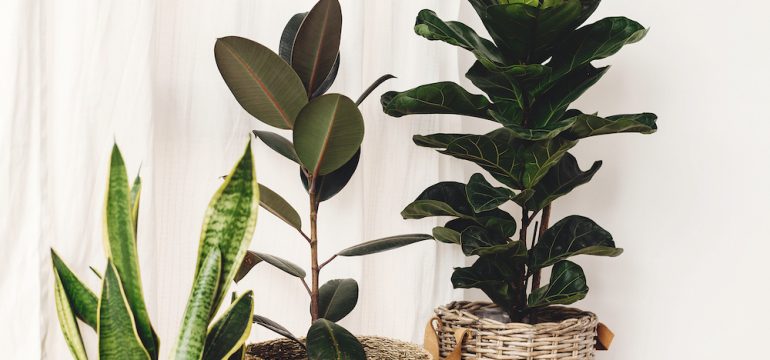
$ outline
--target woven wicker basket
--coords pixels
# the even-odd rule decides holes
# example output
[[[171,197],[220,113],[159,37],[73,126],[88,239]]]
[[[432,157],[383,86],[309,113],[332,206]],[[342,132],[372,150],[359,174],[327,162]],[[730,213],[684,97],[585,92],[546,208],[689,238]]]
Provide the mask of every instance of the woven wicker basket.
[[[363,346],[369,360],[432,360],[433,358],[428,352],[416,345],[396,340],[379,337],[359,337],[359,340]],[[297,360],[308,359],[304,350],[294,342],[286,339],[279,339],[270,341],[248,345],[245,359],[250,360]]]
[[[548,359],[571,360],[594,359],[597,328],[598,323],[596,315],[576,309],[561,307],[551,307],[539,312],[536,317],[542,322],[534,325],[518,323],[503,323],[488,319],[480,318],[474,314],[480,311],[497,308],[494,304],[473,302],[455,302],[435,310],[439,327],[435,329],[438,337],[438,349],[441,358],[512,360],[539,360]],[[456,349],[457,338],[462,339],[462,349]]]

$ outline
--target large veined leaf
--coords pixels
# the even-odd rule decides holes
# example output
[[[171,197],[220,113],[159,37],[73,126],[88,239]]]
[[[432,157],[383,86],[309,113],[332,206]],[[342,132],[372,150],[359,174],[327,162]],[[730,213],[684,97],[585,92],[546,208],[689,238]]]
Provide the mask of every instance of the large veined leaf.
[[[391,116],[398,117],[413,114],[452,114],[476,117],[491,120],[487,112],[491,102],[484,96],[471,94],[454,82],[441,82],[421,86],[404,92],[388,92],[382,95],[381,100],[384,112]]]
[[[497,47],[490,41],[479,36],[473,29],[462,23],[453,21],[447,22],[442,21],[433,11],[425,9],[419,12],[414,30],[419,35],[431,40],[443,41],[452,45],[461,47],[483,57],[495,62],[502,63],[503,60]]]
[[[291,205],[279,195],[267,187],[259,183],[260,206],[268,211],[297,230],[301,230],[301,217]]]
[[[546,175],[550,168],[556,165],[567,152],[570,149],[576,145],[577,141],[570,140],[560,137],[544,141],[522,142],[514,137],[516,136],[508,129],[499,129],[487,134],[500,147],[508,146],[514,150],[518,155],[516,161],[513,165],[513,170],[519,170],[518,166],[522,167],[519,180],[525,189],[532,189]]]
[[[112,262],[116,269],[137,327],[138,333],[144,347],[153,359],[158,358],[158,339],[151,325],[149,316],[144,301],[136,244],[133,221],[131,196],[125,164],[118,146],[114,145],[112,150],[105,202],[104,212],[105,240],[105,249],[107,256]]]
[[[54,297],[59,321],[61,329],[67,344],[73,356],[76,360],[87,360],[87,355],[76,318],[78,305],[73,306],[74,300],[88,303],[89,307],[93,306],[93,310],[86,311],[86,306],[81,305],[80,311],[84,312],[87,318],[91,318],[93,325],[88,324],[95,328],[96,321],[92,318],[96,316],[96,301],[94,293],[88,294],[89,290],[83,286],[84,291],[73,291],[71,290],[81,288],[82,284],[76,278],[71,281],[70,292],[75,293],[69,296],[64,278],[74,276],[58,257],[52,249],[51,251],[53,262],[54,286]]]
[[[524,127],[521,123],[509,122],[502,122],[509,119],[493,110],[489,112],[493,117],[503,124],[513,137],[523,140],[532,141],[540,141],[552,139],[564,133],[572,127],[577,119],[572,119],[572,118],[550,123],[537,128],[530,128]]]
[[[553,268],[549,284],[533,291],[529,296],[527,304],[531,307],[540,307],[559,304],[564,305],[568,305],[584,299],[589,289],[586,283],[585,275],[581,267],[574,263],[567,261],[562,261],[557,263]]]
[[[222,271],[223,258],[218,247],[212,247],[206,254],[202,264],[199,264],[183,318],[179,336],[173,352],[176,359],[200,359],[203,353],[206,340],[208,324],[212,315],[216,310],[215,302]]]
[[[296,118],[300,111],[308,103],[308,98],[301,80],[291,67],[281,57],[262,45],[244,38],[232,36],[217,40],[215,47],[215,58],[220,72],[224,80],[239,103],[246,111],[259,120],[269,125],[283,129],[292,129]]]
[[[280,55],[287,63],[292,64],[292,53],[294,48],[294,44],[299,29],[308,13],[300,13],[294,15],[289,21],[283,31],[280,43],[279,52]],[[312,98],[322,95],[331,87],[336,78],[340,64],[340,57],[338,54],[336,60],[331,70],[322,84],[314,92],[311,97]]]
[[[305,344],[301,341],[287,329],[274,321],[262,316],[258,315],[253,315],[253,322],[284,337],[293,341],[300,345],[301,347],[305,348]]]
[[[141,179],[139,175],[137,175],[130,190],[130,194],[131,214],[134,232],[136,239],[138,227],[138,221],[139,209],[141,193],[142,186]]]
[[[624,251],[616,247],[611,235],[592,220],[581,216],[570,216],[563,219],[544,232],[537,243],[530,251],[529,266],[533,269],[538,269],[549,266],[569,257],[583,254],[587,255],[606,256],[614,257],[619,255]]]
[[[366,356],[363,348],[355,336],[342,327],[326,319],[319,319],[314,322],[308,331],[307,336],[307,347],[309,360],[365,360]]]
[[[56,282],[65,297],[68,306],[76,317],[95,330],[97,326],[97,320],[98,298],[71,270],[62,260],[55,251],[51,250],[52,263]]]
[[[452,275],[451,281],[454,287],[467,289],[474,288],[479,288],[495,303],[509,309],[513,307],[515,301],[513,289],[511,285],[513,280],[521,278],[523,269],[522,262],[526,261],[526,252],[523,246],[512,247],[507,251],[479,257],[471,267],[461,268],[456,268]]]
[[[449,205],[443,202],[434,200],[417,200],[408,205],[401,213],[402,217],[405,219],[420,219],[428,217],[439,216],[468,217],[470,217],[466,215],[458,212]]]
[[[298,164],[300,163],[293,145],[289,140],[273,132],[253,130],[253,134],[274,151],[288,159]]]
[[[417,135],[413,136],[413,140],[416,145],[429,148],[445,149],[450,143],[462,137],[470,135],[470,134],[440,134],[422,135]]]
[[[317,196],[320,202],[326,201],[330,199],[340,192],[348,183],[356,171],[360,158],[361,150],[359,149],[353,157],[346,163],[343,166],[329,174],[321,176],[316,179],[316,190]],[[309,189],[308,179],[304,172],[301,169],[300,174],[301,180],[306,190]]]
[[[589,182],[602,166],[602,162],[597,160],[588,171],[582,172],[574,155],[567,153],[559,162],[556,166],[552,167],[539,183],[534,187],[534,193],[531,198],[526,201],[526,208],[533,211],[538,211],[546,207],[552,202],[562,196],[570,192],[579,186]]]
[[[254,233],[259,205],[259,189],[257,184],[250,140],[242,156],[213,197],[210,202],[204,218],[199,245],[196,273],[200,271],[202,265],[212,250],[218,248],[222,259],[221,276],[218,282],[216,295],[212,307],[212,315],[222,302],[226,295],[229,287],[240,267]]]
[[[507,251],[514,248],[521,247],[522,243],[518,241],[514,242],[498,234],[489,232],[484,228],[477,226],[472,226],[462,231],[460,240],[463,253],[467,256],[479,255],[480,256],[489,255]]]
[[[481,212],[495,209],[513,198],[516,195],[509,189],[501,187],[495,187],[486,180],[482,174],[476,173],[470,179],[466,187],[466,192],[468,201],[476,212]]]
[[[302,268],[295,264],[287,260],[268,254],[263,253],[253,252],[253,254],[263,261],[288,274],[299,278],[303,278],[306,276],[306,272]],[[251,251],[248,252],[252,253]]]
[[[432,234],[435,240],[445,243],[452,244],[460,244],[461,240],[461,233],[455,230],[451,229],[447,227],[436,227],[432,230]]]
[[[440,152],[457,158],[473,162],[489,172],[495,179],[512,188],[522,190],[523,186],[520,180],[523,164],[518,161],[516,149],[508,144],[500,143],[487,136],[475,135],[471,135],[459,138],[447,145],[446,150]]]
[[[302,80],[308,95],[312,96],[322,84],[334,67],[339,51],[342,22],[342,12],[338,0],[320,0],[307,15],[298,30],[293,45],[291,60],[292,66]]]
[[[657,131],[657,127],[656,123],[657,115],[650,113],[644,113],[640,114],[617,115],[604,118],[599,116],[582,114],[574,117],[574,124],[568,131],[569,136],[575,138],[583,138],[608,134],[623,133],[632,133],[651,134]]]
[[[329,94],[318,97],[308,104],[298,115],[293,135],[294,139],[294,145],[300,160],[313,177],[329,174],[345,165],[356,153],[360,147],[364,134],[364,125],[362,115],[353,101],[343,95],[335,94]]]
[[[497,110],[499,118],[503,113],[508,116],[503,122],[498,118],[494,119],[504,125],[511,124],[518,124],[523,116],[522,109],[529,106],[531,101],[527,96],[526,90],[549,74],[552,69],[539,64],[519,64],[502,66],[489,62],[476,61],[465,75],[474,85],[486,93],[495,103],[493,110],[500,107],[506,103],[516,105],[504,111]]]
[[[399,235],[370,241],[353,246],[338,252],[338,255],[350,257],[368,255],[387,251],[399,248],[419,242],[432,239],[432,235],[420,234],[411,234],[407,235]]]
[[[99,359],[121,359],[125,358],[136,359],[152,359],[140,338],[133,314],[129,305],[127,296],[121,283],[117,269],[109,259],[107,269],[104,275],[99,303],[99,318],[97,327]]]
[[[324,319],[334,322],[340,321],[354,309],[358,300],[359,287],[356,281],[352,279],[335,279],[326,283],[319,288],[319,316]]]
[[[220,360],[225,359],[238,352],[242,348],[250,333],[251,328],[254,303],[253,295],[253,291],[248,291],[237,299],[215,323],[211,325],[207,335],[202,359]]]
[[[543,128],[547,129],[553,127],[552,123],[559,122],[562,118],[570,104],[576,100],[586,91],[597,82],[598,82],[610,67],[595,68],[589,64],[556,81],[550,89],[539,96],[539,101],[532,109],[530,128]]]

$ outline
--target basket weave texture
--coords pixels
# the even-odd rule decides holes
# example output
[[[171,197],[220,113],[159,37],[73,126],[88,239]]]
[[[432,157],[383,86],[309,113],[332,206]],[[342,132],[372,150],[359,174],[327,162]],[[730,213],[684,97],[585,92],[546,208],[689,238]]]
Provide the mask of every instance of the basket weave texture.
[[[439,350],[442,358],[449,356],[456,346],[455,333],[458,328],[469,329],[470,333],[463,342],[461,359],[528,360],[542,360],[546,359],[577,360],[594,359],[595,349],[595,339],[598,322],[595,314],[575,309],[562,307],[548,307],[537,314],[538,321],[544,321],[534,325],[519,323],[503,323],[489,319],[480,318],[473,314],[481,310],[497,308],[495,304],[475,302],[456,302],[437,308],[435,312],[441,324],[437,331],[439,339]]]
[[[431,356],[428,352],[416,345],[392,339],[377,337],[358,337],[359,340],[363,346],[368,360],[432,360]],[[304,349],[294,342],[286,339],[279,339],[248,345],[246,352],[246,360],[302,360],[307,359],[307,355]]]

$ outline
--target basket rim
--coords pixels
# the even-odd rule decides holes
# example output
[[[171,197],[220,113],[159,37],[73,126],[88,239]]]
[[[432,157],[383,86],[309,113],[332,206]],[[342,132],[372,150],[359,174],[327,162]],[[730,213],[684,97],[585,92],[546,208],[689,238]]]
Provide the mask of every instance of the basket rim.
[[[598,321],[597,315],[591,312],[572,307],[558,306],[550,306],[547,308],[563,312],[574,312],[576,316],[571,316],[559,322],[545,322],[534,324],[514,322],[505,323],[492,319],[480,317],[465,309],[475,308],[479,309],[484,308],[500,308],[492,302],[474,301],[453,301],[451,303],[437,307],[434,311],[438,318],[442,319],[448,315],[464,319],[483,326],[492,326],[502,328],[531,329],[535,330],[550,329],[559,325],[566,326],[578,322],[592,323]]]

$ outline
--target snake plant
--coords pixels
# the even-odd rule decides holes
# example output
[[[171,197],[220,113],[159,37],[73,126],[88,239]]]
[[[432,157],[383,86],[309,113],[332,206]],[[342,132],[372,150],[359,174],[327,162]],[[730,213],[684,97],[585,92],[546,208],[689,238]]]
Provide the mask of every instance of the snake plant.
[[[381,100],[385,113],[397,117],[413,114],[456,114],[496,123],[498,128],[486,134],[434,134],[412,138],[418,146],[437,149],[440,153],[475,163],[502,186],[496,187],[481,173],[474,174],[467,183],[442,182],[429,187],[404,209],[402,216],[407,219],[441,216],[453,217],[445,225],[434,229],[433,234],[437,240],[458,245],[466,256],[478,256],[472,266],[455,269],[451,279],[455,288],[480,288],[515,321],[534,322],[537,309],[556,304],[571,304],[584,298],[588,291],[586,278],[580,266],[568,259],[576,255],[616,256],[621,254],[610,233],[588,218],[576,215],[566,217],[549,227],[552,202],[592,179],[603,164],[597,160],[589,170],[581,170],[575,157],[569,153],[582,139],[605,134],[628,133],[650,134],[656,131],[656,115],[649,113],[607,116],[582,112],[569,106],[608,72],[609,66],[596,67],[592,62],[610,57],[626,45],[640,41],[648,32],[641,24],[624,17],[611,17],[584,24],[599,6],[600,0],[469,0],[492,40],[484,38],[463,23],[443,20],[432,10],[420,11],[414,31],[429,40],[438,40],[470,51],[476,60],[466,74],[467,79],[486,95],[473,94],[452,81],[427,84],[407,91],[385,93]],[[541,269],[552,267],[549,284],[540,286]],[[517,211],[506,211],[500,207],[509,202],[519,205]]]
[[[291,136],[291,140],[276,132],[255,130],[254,134],[271,149],[298,167],[301,182],[308,194],[309,210],[309,232],[304,231],[302,218],[294,207],[267,186],[260,184],[260,205],[296,230],[298,237],[307,242],[310,252],[310,283],[306,282],[307,272],[302,267],[271,254],[248,252],[237,279],[243,278],[257,263],[269,264],[300,280],[309,295],[311,324],[305,341],[301,341],[276,322],[258,315],[254,317],[255,322],[306,347],[310,359],[364,359],[365,354],[361,345],[350,332],[335,323],[353,311],[358,299],[358,283],[352,279],[334,279],[320,285],[320,271],[335,258],[367,255],[430,239],[431,235],[404,235],[370,241],[338,252],[326,261],[319,261],[318,216],[321,203],[332,198],[346,186],[358,166],[364,134],[364,121],[358,106],[381,84],[393,76],[387,75],[379,78],[355,101],[344,95],[327,92],[335,81],[340,65],[340,43],[342,27],[342,13],[338,0],[319,0],[310,12],[293,15],[283,30],[278,54],[254,41],[234,36],[218,39],[215,46],[215,59],[223,79],[240,105],[256,119]]]
[[[111,155],[104,211],[104,240],[107,263],[104,273],[94,271],[101,280],[101,288],[98,294],[88,288],[55,252],[51,250],[54,278],[54,293],[57,311],[62,331],[74,358],[80,360],[87,360],[87,353],[81,337],[81,327],[77,320],[96,331],[98,338],[98,358],[103,360],[122,359],[158,359],[160,342],[151,324],[144,300],[138,261],[136,235],[141,184],[139,176],[130,188],[125,163],[116,144]],[[254,300],[250,291],[236,298],[220,318],[215,317],[251,241],[256,223],[259,198],[250,142],[243,155],[212,199],[205,214],[198,252],[198,259],[192,288],[175,348],[172,352],[173,359],[242,359],[244,344],[250,332]]]

